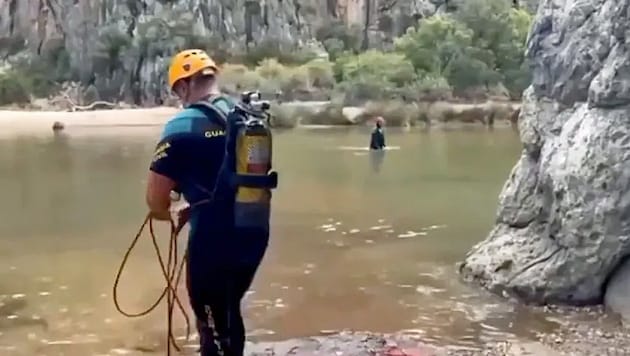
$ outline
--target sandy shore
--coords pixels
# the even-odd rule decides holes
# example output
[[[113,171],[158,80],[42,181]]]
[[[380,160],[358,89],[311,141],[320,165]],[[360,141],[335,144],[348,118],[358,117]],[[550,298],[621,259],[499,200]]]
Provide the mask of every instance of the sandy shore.
[[[82,112],[31,111],[22,111],[0,110],[0,135],[26,132],[31,133],[44,132],[51,133],[54,122],[62,122],[66,128],[79,127],[111,127],[126,126],[131,127],[138,126],[158,126],[164,124],[178,109],[170,107],[157,107],[159,108],[127,109],[109,110]]]

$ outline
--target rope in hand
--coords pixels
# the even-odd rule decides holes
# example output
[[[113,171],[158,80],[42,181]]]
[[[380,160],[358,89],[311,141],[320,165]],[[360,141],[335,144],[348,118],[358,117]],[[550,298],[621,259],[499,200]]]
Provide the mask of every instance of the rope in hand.
[[[173,318],[173,312],[176,304],[186,320],[186,340],[188,341],[190,337],[190,319],[177,293],[177,288],[180,281],[184,266],[187,260],[188,251],[185,252],[184,257],[180,263],[178,260],[177,237],[183,226],[177,226],[172,219],[169,220],[170,226],[170,237],[167,261],[165,265],[157,240],[153,225],[154,220],[149,213],[139,229],[126,252],[117,273],[113,288],[113,299],[116,309],[123,315],[130,318],[140,317],[145,316],[155,310],[166,296],[167,302],[167,320],[168,324],[167,339],[167,355],[171,356],[171,346],[181,353],[181,348],[177,343],[174,335],[172,326]],[[118,285],[125,267],[130,255],[140,238],[147,225],[148,225],[154,248],[164,277],[166,281],[166,286],[155,302],[145,310],[135,313],[126,312],[121,307],[118,298]]]

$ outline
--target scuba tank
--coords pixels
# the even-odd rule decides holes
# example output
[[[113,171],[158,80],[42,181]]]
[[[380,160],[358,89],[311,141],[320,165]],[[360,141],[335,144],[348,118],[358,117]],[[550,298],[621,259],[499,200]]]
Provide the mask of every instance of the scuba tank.
[[[241,98],[241,102],[235,106],[234,112],[245,119],[235,133],[234,139],[235,159],[234,182],[233,186],[236,190],[234,204],[234,211],[235,227],[245,227],[269,229],[271,194],[271,189],[277,188],[277,173],[272,170],[272,133],[269,126],[270,116],[268,112],[270,108],[269,102],[260,100],[260,94],[256,92],[244,92]]]
[[[271,189],[276,189],[278,177],[276,172],[272,171],[272,134],[270,128],[269,102],[261,100],[259,92],[249,92],[242,93],[240,102],[233,104],[228,104],[226,99],[221,96],[214,97],[207,101],[194,104],[188,107],[203,111],[207,117],[221,118],[226,130],[226,149],[222,167],[219,172],[216,185],[211,195],[211,200],[227,198],[233,202],[233,223],[236,228],[248,228],[269,230],[269,225],[271,205]]]

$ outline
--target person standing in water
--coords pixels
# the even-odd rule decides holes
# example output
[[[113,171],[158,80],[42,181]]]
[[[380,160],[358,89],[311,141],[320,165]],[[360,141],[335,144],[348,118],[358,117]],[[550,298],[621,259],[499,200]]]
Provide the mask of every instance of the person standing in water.
[[[180,51],[172,59],[168,74],[168,86],[182,102],[184,109],[167,122],[155,152],[148,175],[146,199],[153,218],[160,220],[170,220],[171,191],[180,190],[190,207],[178,212],[180,226],[189,221],[190,229],[188,240],[187,285],[191,305],[196,317],[201,356],[240,356],[244,355],[245,329],[241,312],[241,301],[249,288],[266,251],[268,240],[268,230],[255,235],[236,233],[233,214],[235,202],[232,192],[216,189],[226,150],[226,134],[227,116],[235,103],[230,97],[220,95],[217,84],[218,67],[205,51],[197,49]]]
[[[386,147],[385,140],[384,129],[383,131],[384,119],[380,116],[375,119],[375,127],[371,134],[370,147],[371,150],[382,150]]]

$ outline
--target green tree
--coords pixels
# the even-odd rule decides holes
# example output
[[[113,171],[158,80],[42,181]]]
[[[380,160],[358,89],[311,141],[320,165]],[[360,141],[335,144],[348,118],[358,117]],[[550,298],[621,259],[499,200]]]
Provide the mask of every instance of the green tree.
[[[330,23],[327,23],[317,29],[315,35],[316,39],[322,42],[329,53],[333,52],[340,53],[340,50],[355,52],[359,51],[361,46],[362,32],[361,27],[355,24],[349,25],[349,26],[339,19]]]
[[[374,99],[383,99],[387,97],[396,96],[397,88],[403,88],[413,83],[416,79],[415,71],[413,65],[402,53],[386,53],[374,50],[369,50],[357,55],[346,55],[339,57],[335,63],[335,75],[339,84],[338,89],[344,92],[346,100],[350,102]]]
[[[398,39],[395,44],[397,50],[403,53],[410,59],[421,78],[428,75],[446,78],[456,91],[462,91],[472,87],[484,86],[495,83],[498,77],[487,63],[493,60],[492,52],[473,47],[474,32],[465,25],[459,22],[449,15],[436,15],[420,22],[418,29],[410,28],[405,35]]]
[[[421,20],[419,28],[409,28],[406,33],[395,41],[395,48],[406,55],[418,72],[430,73],[440,75],[444,74],[453,60],[459,57],[465,56],[472,43],[473,32],[463,24],[459,23],[449,16],[436,15],[422,21]]]
[[[374,50],[369,50],[365,52],[355,55],[340,57],[336,63],[338,73],[342,81],[371,80],[377,83],[381,83],[396,87],[400,87],[412,83],[415,79],[415,73],[413,65],[404,55],[397,53],[386,53]]]
[[[456,19],[460,21],[473,31],[472,46],[488,55],[482,58],[476,57],[485,62],[489,68],[497,72],[508,89],[515,94],[520,94],[529,81],[529,67],[524,64],[525,60],[524,55],[527,35],[532,21],[531,15],[525,9],[514,9],[510,0],[467,0],[460,5],[454,15]]]
[[[128,49],[132,44],[132,38],[115,26],[109,26],[101,29],[99,34],[95,52],[93,58],[94,68],[96,72],[105,74],[112,75],[116,69],[123,67],[123,58],[124,51]]]

